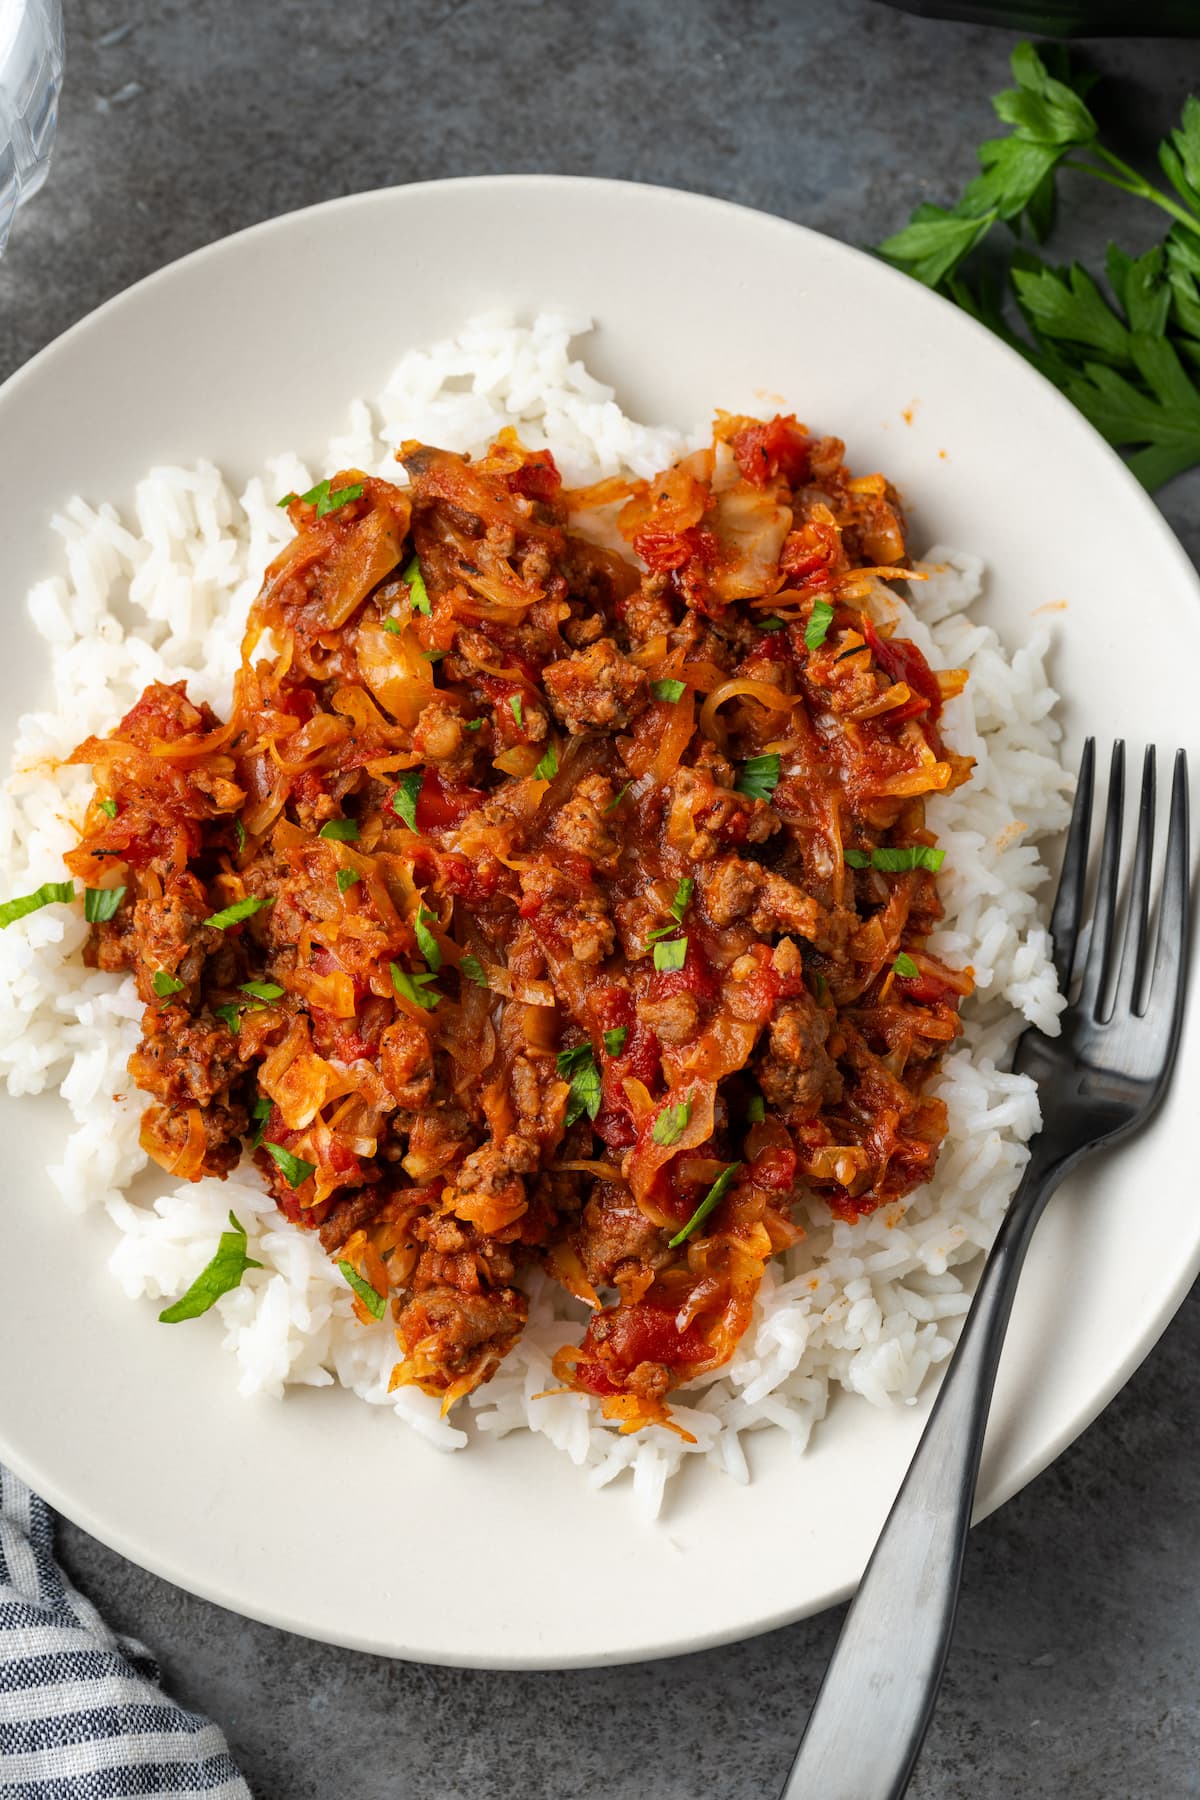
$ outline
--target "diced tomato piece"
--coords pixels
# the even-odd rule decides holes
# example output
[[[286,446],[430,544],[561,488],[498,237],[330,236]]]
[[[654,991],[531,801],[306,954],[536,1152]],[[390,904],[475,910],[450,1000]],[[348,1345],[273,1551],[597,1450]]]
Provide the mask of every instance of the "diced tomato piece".
[[[863,616],[862,631],[877,663],[893,681],[906,683],[916,696],[920,696],[927,704],[932,719],[935,723],[942,711],[942,696],[936,677],[923,654],[915,644],[905,639],[882,640],[871,621]],[[886,716],[894,720],[904,716],[914,716],[906,707]]]
[[[437,771],[427,769],[417,801],[415,814],[418,831],[448,829],[459,823],[461,819],[481,804],[485,797],[484,791],[462,784],[452,784],[445,781]]]
[[[793,488],[805,484],[809,473],[809,440],[793,415],[777,415],[769,422],[756,422],[744,428],[731,439],[731,447],[743,477],[757,487],[764,487],[780,476]]]

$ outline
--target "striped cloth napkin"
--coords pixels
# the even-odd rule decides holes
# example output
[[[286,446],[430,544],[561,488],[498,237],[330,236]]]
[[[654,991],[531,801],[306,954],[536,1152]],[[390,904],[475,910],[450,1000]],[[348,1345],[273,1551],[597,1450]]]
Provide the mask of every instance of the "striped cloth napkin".
[[[161,1689],[159,1667],[143,1645],[112,1633],[87,1600],[69,1585],[53,1559],[51,1509],[12,1474],[0,1466],[0,1795],[6,1800],[126,1800],[146,1796],[206,1796],[208,1800],[251,1800],[250,1792],[231,1759],[223,1734],[214,1724],[172,1702]]]

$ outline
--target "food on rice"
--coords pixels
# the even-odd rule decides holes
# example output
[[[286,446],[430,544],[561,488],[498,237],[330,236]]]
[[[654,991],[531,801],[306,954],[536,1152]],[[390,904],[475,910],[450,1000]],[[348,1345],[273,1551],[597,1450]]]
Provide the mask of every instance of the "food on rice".
[[[435,1411],[468,1391],[482,1426],[533,1425],[605,1478],[633,1460],[650,1505],[686,1449],[707,1450],[742,1475],[738,1430],[774,1422],[804,1439],[832,1374],[876,1399],[913,1392],[966,1302],[953,1264],[988,1242],[1038,1118],[1030,1084],[996,1070],[1026,1015],[1052,1027],[1058,1003],[1031,892],[1044,873],[1023,834],[1055,828],[1064,812],[1037,647],[1009,670],[991,634],[951,615],[973,584],[948,565],[927,584],[951,658],[981,675],[984,738],[972,731],[964,678],[878,578],[903,572],[903,521],[882,477],[850,478],[836,440],[813,439],[790,419],[719,418],[714,444],[653,473],[671,445],[628,425],[565,357],[566,331],[547,321],[530,333],[478,333],[474,392],[438,391],[448,359],[413,360],[393,410],[458,443],[499,434],[479,460],[406,444],[407,488],[383,479],[371,430],[316,487],[297,470],[292,525],[250,614],[231,705],[220,679],[238,624],[214,619],[215,658],[189,649],[213,600],[251,572],[235,519],[205,516],[197,488],[172,482],[179,520],[145,522],[152,547],[198,535],[160,653],[119,626],[92,568],[97,674],[51,591],[35,601],[95,727],[74,758],[97,771],[86,812],[77,768],[61,772],[83,833],[67,862],[101,901],[84,961],[126,977],[113,1007],[113,973],[71,976],[92,1012],[46,1054],[89,1133],[143,1008],[130,1071],[152,1101],[140,1117],[143,1147],[194,1184],[146,1213],[109,1194],[127,1241],[116,1262],[130,1287],[175,1292],[212,1251],[230,1199],[251,1225],[227,1253],[243,1280],[219,1302],[249,1388],[338,1376],[448,1443],[461,1438]],[[101,563],[153,567],[110,515],[78,515]],[[43,956],[31,985],[2,962],[11,1006],[57,1007]],[[36,792],[23,837],[31,873],[48,880],[43,798]],[[275,1202],[306,1234],[271,1226],[269,1198],[235,1169],[247,1137]],[[971,1051],[957,1049],[970,966],[999,997],[965,1017]],[[122,1187],[140,1160],[126,1133],[95,1182]],[[928,1188],[949,1118],[953,1193]],[[255,489],[249,510],[260,545],[280,532]],[[595,1413],[642,1437],[619,1449]],[[593,541],[614,517],[624,555]],[[54,953],[44,913],[22,928]],[[582,1334],[566,1291],[595,1309]],[[29,1079],[5,1030],[10,1080]],[[89,1187],[70,1155],[59,1185]],[[543,359],[538,401],[521,364]],[[577,489],[560,487],[549,435]]]

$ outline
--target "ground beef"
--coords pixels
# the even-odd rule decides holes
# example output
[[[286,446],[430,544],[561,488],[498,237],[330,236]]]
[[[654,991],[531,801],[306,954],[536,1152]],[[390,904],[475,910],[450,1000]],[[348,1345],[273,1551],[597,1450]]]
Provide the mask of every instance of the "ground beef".
[[[608,728],[628,726],[634,712],[646,703],[649,685],[646,675],[606,638],[579,653],[550,664],[543,672],[543,683],[553,712],[573,734],[591,727]]]

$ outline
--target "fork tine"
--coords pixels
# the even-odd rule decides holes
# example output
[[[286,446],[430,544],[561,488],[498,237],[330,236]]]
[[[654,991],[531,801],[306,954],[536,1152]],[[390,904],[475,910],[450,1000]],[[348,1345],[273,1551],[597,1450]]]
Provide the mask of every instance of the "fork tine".
[[[1053,960],[1061,990],[1065,995],[1070,983],[1085,891],[1094,785],[1095,740],[1089,736],[1084,746],[1062,869],[1050,924],[1053,948]]]
[[[1110,766],[1108,798],[1092,931],[1079,999],[1080,1011],[1098,1017],[1111,962],[1119,876],[1124,796],[1124,741],[1119,739],[1114,744]]]
[[[1148,1005],[1171,1005],[1168,1057],[1177,1039],[1181,1023],[1188,955],[1190,919],[1190,851],[1189,842],[1188,771],[1185,751],[1178,751],[1175,760],[1158,938]]]
[[[1148,930],[1150,883],[1156,808],[1156,754],[1154,745],[1149,745],[1145,751],[1134,865],[1116,994],[1112,1012],[1139,1012],[1138,1001],[1143,992],[1148,955]]]

